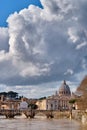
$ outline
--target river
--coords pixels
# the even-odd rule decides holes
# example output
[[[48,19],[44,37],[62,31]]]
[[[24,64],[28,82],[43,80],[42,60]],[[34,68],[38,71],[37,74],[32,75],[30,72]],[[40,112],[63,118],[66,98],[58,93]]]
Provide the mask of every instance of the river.
[[[30,119],[22,118],[18,118],[10,119],[0,118],[0,130],[87,130],[87,127],[86,127],[82,125],[80,125],[82,124],[73,120],[65,119],[52,119],[40,118]]]

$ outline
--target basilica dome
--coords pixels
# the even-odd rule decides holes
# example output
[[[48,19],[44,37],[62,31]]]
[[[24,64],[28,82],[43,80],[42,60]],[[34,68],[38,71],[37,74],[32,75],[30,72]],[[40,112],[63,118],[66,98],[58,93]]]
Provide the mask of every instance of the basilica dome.
[[[64,81],[60,88],[59,89],[59,96],[71,96],[71,92],[69,86],[67,85],[65,79]]]

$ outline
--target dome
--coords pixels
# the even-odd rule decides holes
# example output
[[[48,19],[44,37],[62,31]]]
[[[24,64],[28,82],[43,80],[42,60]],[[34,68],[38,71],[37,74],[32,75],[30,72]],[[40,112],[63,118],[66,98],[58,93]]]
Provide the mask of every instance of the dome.
[[[65,79],[64,81],[60,88],[59,89],[59,96],[64,96],[62,95],[66,96],[70,96],[71,94],[71,92],[69,86],[67,85]]]

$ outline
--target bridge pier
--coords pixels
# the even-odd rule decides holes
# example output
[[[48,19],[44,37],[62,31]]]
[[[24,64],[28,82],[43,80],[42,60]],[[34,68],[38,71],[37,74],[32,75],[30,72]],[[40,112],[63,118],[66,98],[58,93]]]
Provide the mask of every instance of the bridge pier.
[[[15,114],[16,113],[12,110],[6,110],[8,111],[4,111],[3,114],[3,116],[4,114],[6,118],[14,118]]]
[[[52,112],[47,112],[46,115],[47,118],[54,118],[54,116]]]
[[[46,115],[48,119],[49,118],[54,118],[54,116],[52,115]]]
[[[24,113],[27,119],[28,118],[34,118],[35,114],[35,112],[33,111],[25,111]]]
[[[14,118],[15,115],[6,114],[5,117],[8,118]]]

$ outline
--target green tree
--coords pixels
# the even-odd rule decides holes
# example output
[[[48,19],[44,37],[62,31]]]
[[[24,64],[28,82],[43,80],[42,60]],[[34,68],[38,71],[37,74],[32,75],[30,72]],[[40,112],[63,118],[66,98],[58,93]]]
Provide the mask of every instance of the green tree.
[[[13,98],[17,98],[18,97],[18,93],[11,91],[10,91],[7,93],[8,97]]]
[[[70,105],[70,109],[75,109],[75,106],[72,106],[75,104],[76,100],[77,99],[70,99],[69,102],[71,106]]]
[[[69,102],[70,104],[74,104],[76,101],[76,99],[70,99]]]
[[[39,107],[35,104],[30,104],[27,106],[31,109],[37,109]]]

